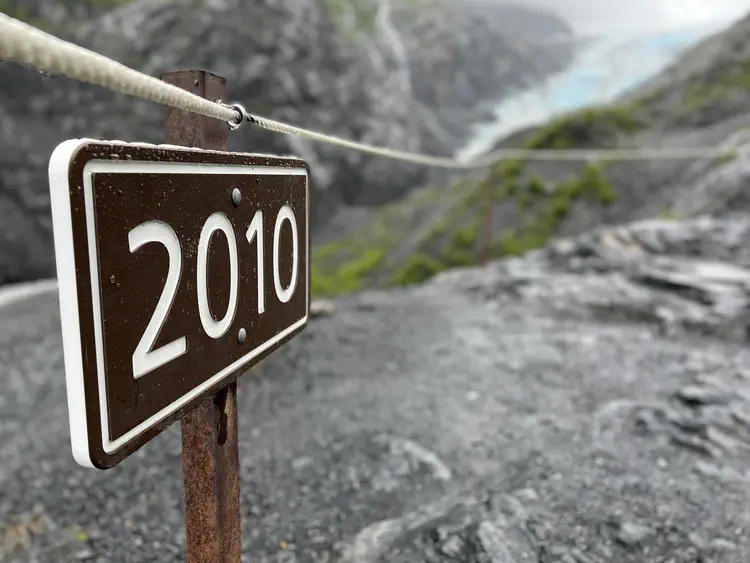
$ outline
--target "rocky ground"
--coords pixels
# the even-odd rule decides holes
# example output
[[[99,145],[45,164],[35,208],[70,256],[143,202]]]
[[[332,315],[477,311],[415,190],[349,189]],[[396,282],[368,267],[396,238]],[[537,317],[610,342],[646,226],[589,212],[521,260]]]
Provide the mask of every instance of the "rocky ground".
[[[240,443],[244,554],[247,561],[428,562],[740,562],[749,561],[750,357],[746,348],[750,286],[750,217],[736,214],[722,219],[664,220],[596,230],[527,255],[479,268],[446,272],[425,285],[386,292],[365,292],[336,300],[330,314],[313,319],[305,332],[240,382]],[[114,470],[97,472],[76,467],[70,454],[56,297],[50,294],[4,306],[0,323],[0,369],[5,386],[0,402],[0,561],[184,561],[179,434],[174,427]]]

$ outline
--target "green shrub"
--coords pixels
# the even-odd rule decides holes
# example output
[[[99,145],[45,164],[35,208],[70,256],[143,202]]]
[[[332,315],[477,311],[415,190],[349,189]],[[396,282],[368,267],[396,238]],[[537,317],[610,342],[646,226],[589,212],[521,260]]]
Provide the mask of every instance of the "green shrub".
[[[363,287],[366,276],[375,270],[385,260],[386,250],[377,248],[371,248],[362,252],[358,257],[344,263],[333,271],[325,274],[315,263],[315,257],[311,266],[311,294],[318,296],[329,296],[356,291]]]
[[[524,142],[524,147],[531,149],[565,149],[589,146],[593,144],[601,145],[614,139],[618,134],[634,132],[645,125],[633,106],[621,105],[599,108],[590,108],[578,111],[554,120],[549,124],[538,129]]]
[[[446,268],[437,261],[424,253],[415,253],[407,261],[392,277],[390,281],[392,285],[404,286],[424,282]]]
[[[616,194],[614,188],[604,174],[602,165],[590,163],[585,167],[580,179],[582,191],[600,203],[606,205],[613,203],[616,199]]]
[[[324,0],[327,6],[332,18],[337,25],[344,33],[353,34],[372,31],[375,26],[377,14],[377,3],[365,0]]]

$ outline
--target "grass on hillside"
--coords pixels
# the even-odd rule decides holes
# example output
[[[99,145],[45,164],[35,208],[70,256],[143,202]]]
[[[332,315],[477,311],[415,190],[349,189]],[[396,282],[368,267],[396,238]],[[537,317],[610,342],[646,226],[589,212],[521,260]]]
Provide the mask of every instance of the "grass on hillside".
[[[553,185],[525,171],[526,163],[520,160],[503,161],[486,175],[484,180],[473,185],[460,182],[447,188],[424,190],[382,208],[371,222],[345,238],[315,249],[312,255],[312,292],[317,295],[332,295],[351,292],[365,287],[382,273],[391,285],[406,285],[421,282],[448,268],[477,264],[480,236],[487,205],[514,205],[521,220],[517,226],[492,239],[491,257],[519,255],[544,245],[553,237],[576,203],[582,201],[597,205],[609,205],[616,199],[616,191],[604,174],[606,163],[583,165],[578,173]],[[636,106],[613,106],[578,111],[555,120],[533,132],[522,145],[527,148],[567,148],[607,144],[624,134],[631,134],[646,124]],[[420,240],[415,251],[403,263],[388,263],[388,254],[408,233],[414,222],[409,215],[423,213],[446,199],[453,198],[457,200],[444,219],[433,224]]]
[[[365,287],[376,272],[385,272],[389,285],[407,285],[424,281],[445,269],[476,264],[478,257],[478,244],[487,205],[514,205],[522,222],[492,240],[491,257],[519,255],[544,245],[553,237],[576,203],[582,201],[597,205],[609,205],[617,199],[615,189],[605,176],[605,164],[588,163],[576,174],[552,186],[533,174],[525,174],[525,163],[519,159],[501,162],[480,183],[473,185],[458,183],[448,188],[426,190],[384,207],[371,222],[348,237],[315,249],[312,256],[312,290],[315,295],[332,295],[354,291]],[[642,123],[619,108],[609,108],[605,110],[588,110],[556,120],[532,134],[523,145],[530,148],[573,146],[595,142],[597,134],[613,137],[619,132],[632,133]],[[387,264],[388,254],[406,235],[413,222],[408,220],[409,214],[420,208],[430,208],[449,197],[455,197],[459,189],[461,194],[444,219],[433,224],[420,240],[415,251],[402,264]]]
[[[382,208],[371,222],[345,238],[314,249],[312,256],[312,290],[315,295],[333,295],[360,290],[384,272],[389,285],[407,285],[424,281],[445,269],[476,264],[478,260],[478,245],[487,205],[514,205],[521,220],[517,225],[491,240],[493,258],[522,254],[545,245],[554,236],[577,202],[584,201],[596,205],[609,205],[616,200],[616,191],[605,175],[606,163],[583,165],[578,173],[554,185],[546,183],[536,175],[526,173],[526,164],[520,160],[501,161],[482,181],[474,185],[459,182],[449,188],[424,190]],[[633,133],[646,124],[635,106],[615,106],[599,109],[587,109],[564,116],[533,132],[522,145],[527,148],[569,148],[610,143],[620,135]],[[417,244],[417,249],[402,263],[388,264],[388,254],[406,236],[414,222],[409,216],[427,210],[455,195],[460,194],[444,219],[433,224]]]
[[[437,206],[447,205],[472,187],[464,183],[457,183],[445,188],[426,188],[413,193],[403,199],[384,206],[378,210],[370,221],[344,238],[313,249],[311,269],[311,292],[316,295],[332,295],[351,292],[363,288],[380,272],[391,269],[393,265],[388,262],[388,256],[394,248],[411,234],[413,226],[432,213]]]
[[[707,76],[695,77],[690,80],[683,95],[683,111],[695,111],[721,102],[736,93],[750,89],[750,60],[739,60],[737,61],[728,61],[711,68]]]
[[[623,134],[631,134],[642,128],[647,124],[641,108],[637,105],[616,105],[600,108],[588,108],[565,115],[553,120],[548,124],[533,132],[523,143],[523,148],[536,149],[565,149],[589,147],[593,145],[602,146],[610,143]]]

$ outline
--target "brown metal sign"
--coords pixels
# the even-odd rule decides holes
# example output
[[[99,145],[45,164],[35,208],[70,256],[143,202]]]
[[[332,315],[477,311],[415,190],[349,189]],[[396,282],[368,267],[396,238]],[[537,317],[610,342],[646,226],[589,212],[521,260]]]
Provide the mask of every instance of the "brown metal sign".
[[[111,468],[234,379],[239,371],[250,367],[305,327],[309,309],[309,175],[306,163],[298,159],[139,144],[85,140],[64,141],[51,156],[49,171],[72,447],[77,463],[101,469]]]

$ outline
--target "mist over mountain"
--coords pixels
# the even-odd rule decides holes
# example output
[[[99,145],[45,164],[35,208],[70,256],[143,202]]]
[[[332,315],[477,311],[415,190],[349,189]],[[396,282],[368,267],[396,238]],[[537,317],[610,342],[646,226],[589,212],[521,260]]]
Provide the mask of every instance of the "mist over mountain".
[[[541,8],[559,15],[569,22],[575,31],[582,34],[601,33],[634,32],[649,33],[671,31],[687,27],[717,24],[726,24],[743,16],[750,8],[750,2],[745,0],[633,0],[626,2],[618,2],[583,0],[526,0],[524,6]],[[505,0],[495,0],[499,4]]]

